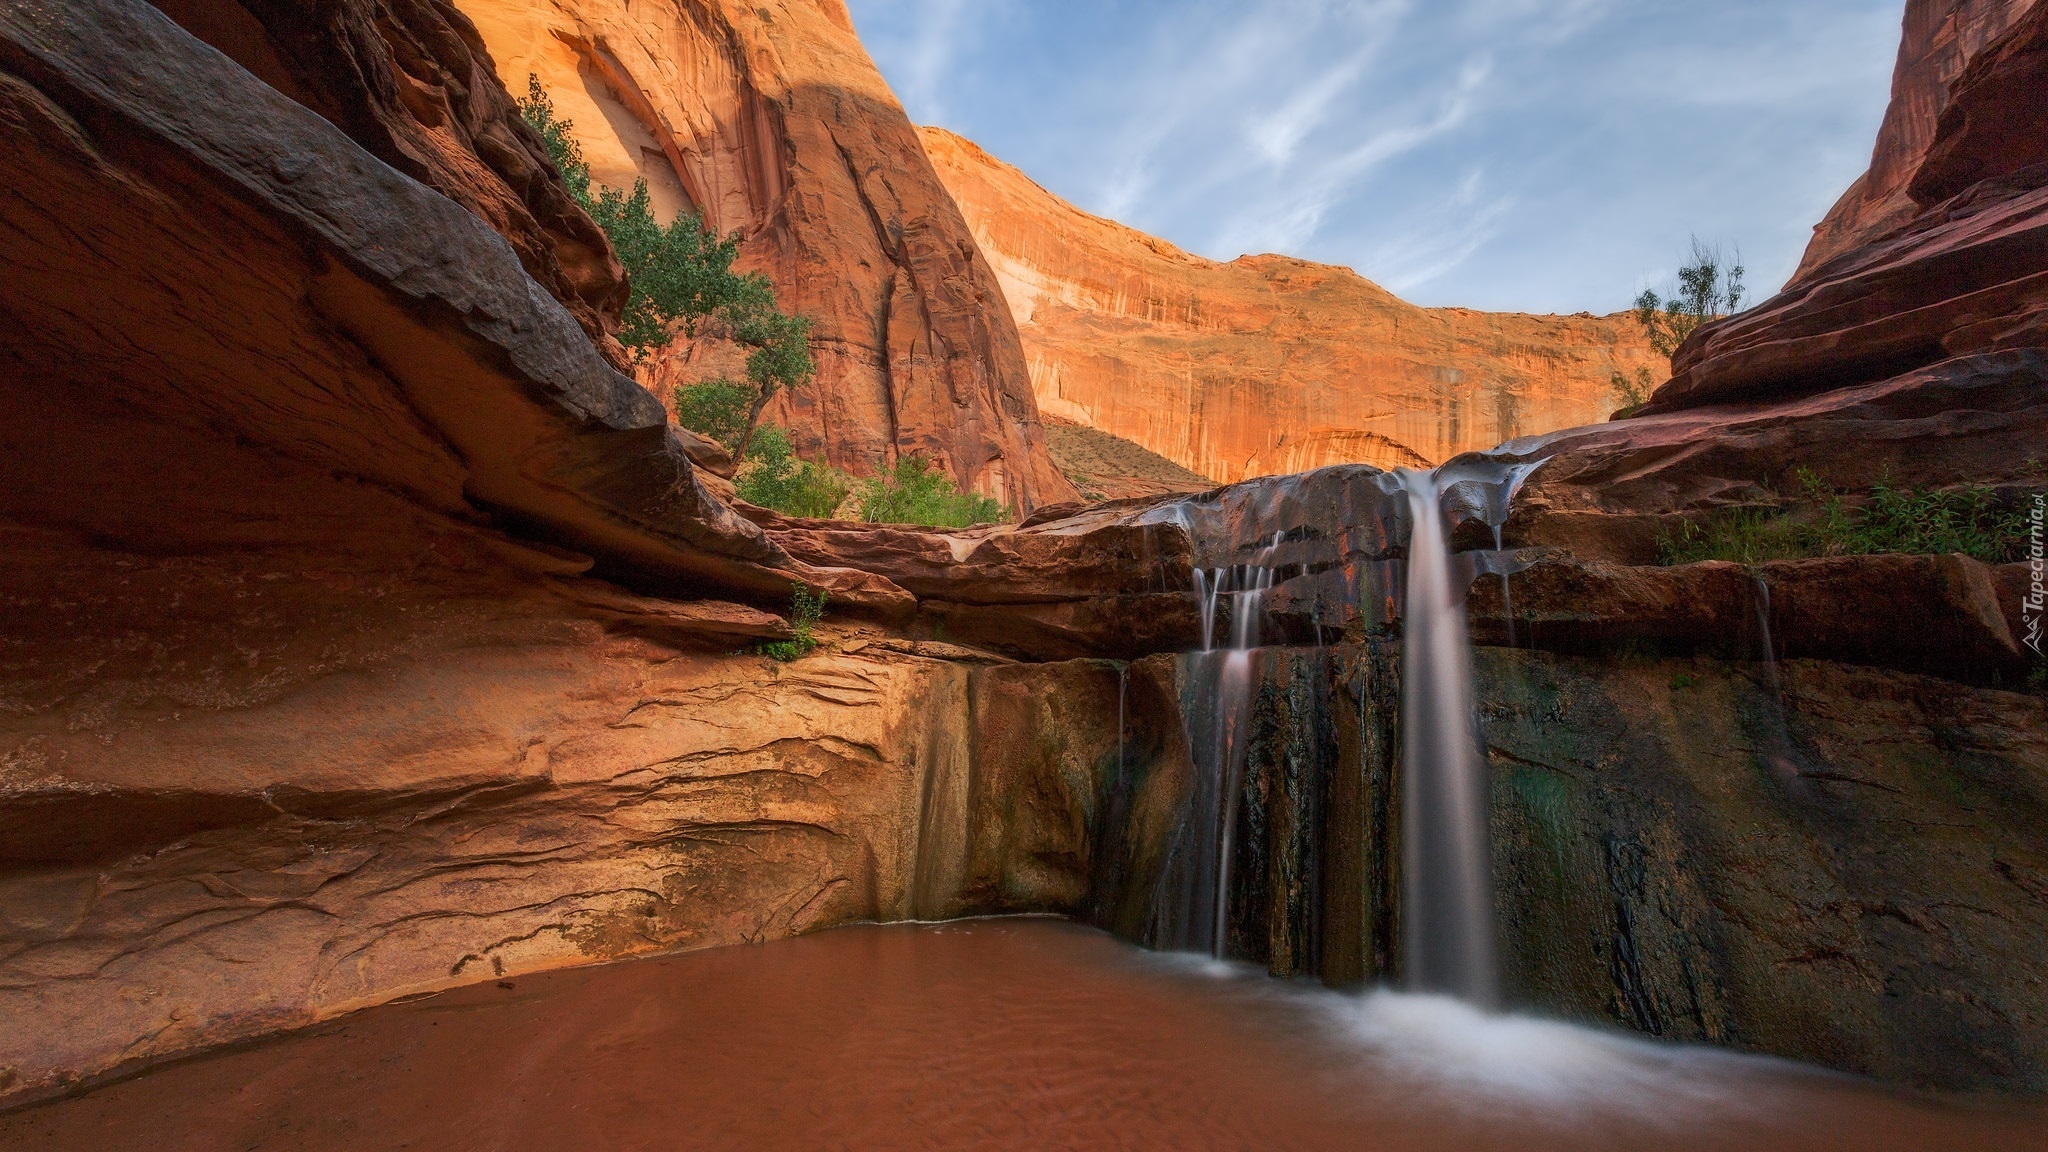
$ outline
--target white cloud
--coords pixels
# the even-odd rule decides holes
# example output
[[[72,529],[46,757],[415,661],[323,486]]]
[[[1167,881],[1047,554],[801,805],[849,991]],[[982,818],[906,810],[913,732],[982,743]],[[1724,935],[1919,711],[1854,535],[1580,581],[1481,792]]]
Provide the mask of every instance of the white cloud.
[[[1267,250],[1343,264],[1430,303],[1554,311],[1611,310],[1643,269],[1668,268],[1692,233],[1744,243],[1757,285],[1795,262],[1812,223],[1864,165],[1886,95],[1898,28],[1898,0],[1724,0],[1714,5],[1612,0],[989,0],[849,0],[870,49],[915,116],[958,130],[1080,205],[1216,258]]]

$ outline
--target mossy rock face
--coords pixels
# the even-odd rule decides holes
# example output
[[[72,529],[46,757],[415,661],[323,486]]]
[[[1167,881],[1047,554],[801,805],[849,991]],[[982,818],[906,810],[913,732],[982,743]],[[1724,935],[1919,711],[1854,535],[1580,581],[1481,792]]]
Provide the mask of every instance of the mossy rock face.
[[[2041,1092],[2048,1082],[2048,887],[2048,705],[2042,699],[1909,674],[1805,660],[1780,664],[1776,694],[1757,665],[1706,659],[1603,659],[1481,647],[1475,661],[1479,717],[1493,777],[1491,825],[1504,983],[1511,1006],[1670,1037],[1778,1054],[1934,1089]],[[1399,660],[1395,644],[1263,650],[1255,654],[1229,882],[1227,953],[1285,976],[1317,975],[1333,985],[1399,978]],[[1138,941],[1161,942],[1159,908],[1174,906],[1175,861],[1187,851],[1199,760],[1189,745],[1215,728],[1189,657],[1148,660],[1147,706],[1128,738],[1133,798],[1097,808],[1117,828],[1090,834],[1093,844],[1116,846],[1118,868],[1096,864],[1098,921]],[[1170,738],[1139,733],[1136,725],[1173,721],[1155,702],[1179,698],[1183,711]]]
[[[1752,666],[1700,660],[1624,664],[1482,648],[1476,670],[1494,783],[1496,882],[1510,988],[1522,1004],[1584,1018],[1605,1018],[1654,1034],[1732,1044],[1940,1089],[2039,1091],[2048,1084],[2048,959],[2042,828],[2048,815],[2048,710],[2040,699],[1903,674],[1809,661],[1781,666],[1782,700]]]

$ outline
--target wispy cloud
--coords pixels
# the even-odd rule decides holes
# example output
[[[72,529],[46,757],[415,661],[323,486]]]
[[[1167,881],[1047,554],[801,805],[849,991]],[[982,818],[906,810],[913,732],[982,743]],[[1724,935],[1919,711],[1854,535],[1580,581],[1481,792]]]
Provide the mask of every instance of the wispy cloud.
[[[963,132],[1076,203],[1218,259],[1267,250],[1343,264],[1424,302],[1563,311],[1619,308],[1643,269],[1666,267],[1694,232],[1744,244],[1758,285],[1794,264],[1811,225],[1862,167],[1883,106],[1898,27],[1897,0],[1724,0],[1714,5],[1576,0],[849,0],[864,39],[914,115]]]

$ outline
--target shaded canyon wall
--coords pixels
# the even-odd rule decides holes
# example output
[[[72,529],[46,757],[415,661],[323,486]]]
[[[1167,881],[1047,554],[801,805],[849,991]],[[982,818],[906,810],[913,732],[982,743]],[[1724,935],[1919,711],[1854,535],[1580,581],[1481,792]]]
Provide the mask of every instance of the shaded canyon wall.
[[[598,182],[625,189],[645,178],[661,215],[697,210],[721,233],[743,234],[742,266],[768,274],[784,307],[813,319],[817,382],[772,403],[764,419],[787,427],[800,452],[867,475],[904,453],[921,452],[947,465],[959,481],[1027,513],[1042,504],[1074,498],[1072,486],[1050,461],[1016,329],[1002,308],[999,284],[927,160],[906,115],[868,58],[839,0],[776,0],[766,4],[663,0],[462,0],[508,87],[521,94],[536,74],[574,130]],[[731,344],[709,338],[676,350],[639,372],[665,404],[675,384],[742,372]]]

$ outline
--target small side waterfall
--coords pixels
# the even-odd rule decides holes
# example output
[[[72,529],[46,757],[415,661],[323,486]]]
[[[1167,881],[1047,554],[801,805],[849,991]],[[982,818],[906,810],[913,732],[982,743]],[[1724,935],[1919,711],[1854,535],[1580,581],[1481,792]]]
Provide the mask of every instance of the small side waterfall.
[[[1269,561],[1281,541],[1277,533],[1252,563],[1194,571],[1202,624],[1202,650],[1191,657],[1191,685],[1206,723],[1189,726],[1196,773],[1193,809],[1176,853],[1166,906],[1155,910],[1156,933],[1162,946],[1223,957],[1227,949],[1232,870],[1249,731],[1255,650],[1260,646],[1265,596],[1274,584],[1275,570]],[[1224,601],[1230,605],[1225,648],[1215,646],[1217,616]]]
[[[1403,638],[1402,954],[1406,984],[1415,989],[1449,992],[1484,1006],[1498,1002],[1498,984],[1489,839],[1486,768],[1475,730],[1470,655],[1460,590],[1454,585],[1442,491],[1436,474],[1403,469],[1395,475],[1412,514]]]
[[[1758,645],[1758,654],[1767,701],[1760,751],[1767,767],[1785,784],[1796,784],[1803,775],[1795,751],[1785,710],[1782,686],[1776,658],[1776,650],[1771,623],[1772,609],[1769,585],[1761,571],[1752,572],[1753,601]]]

